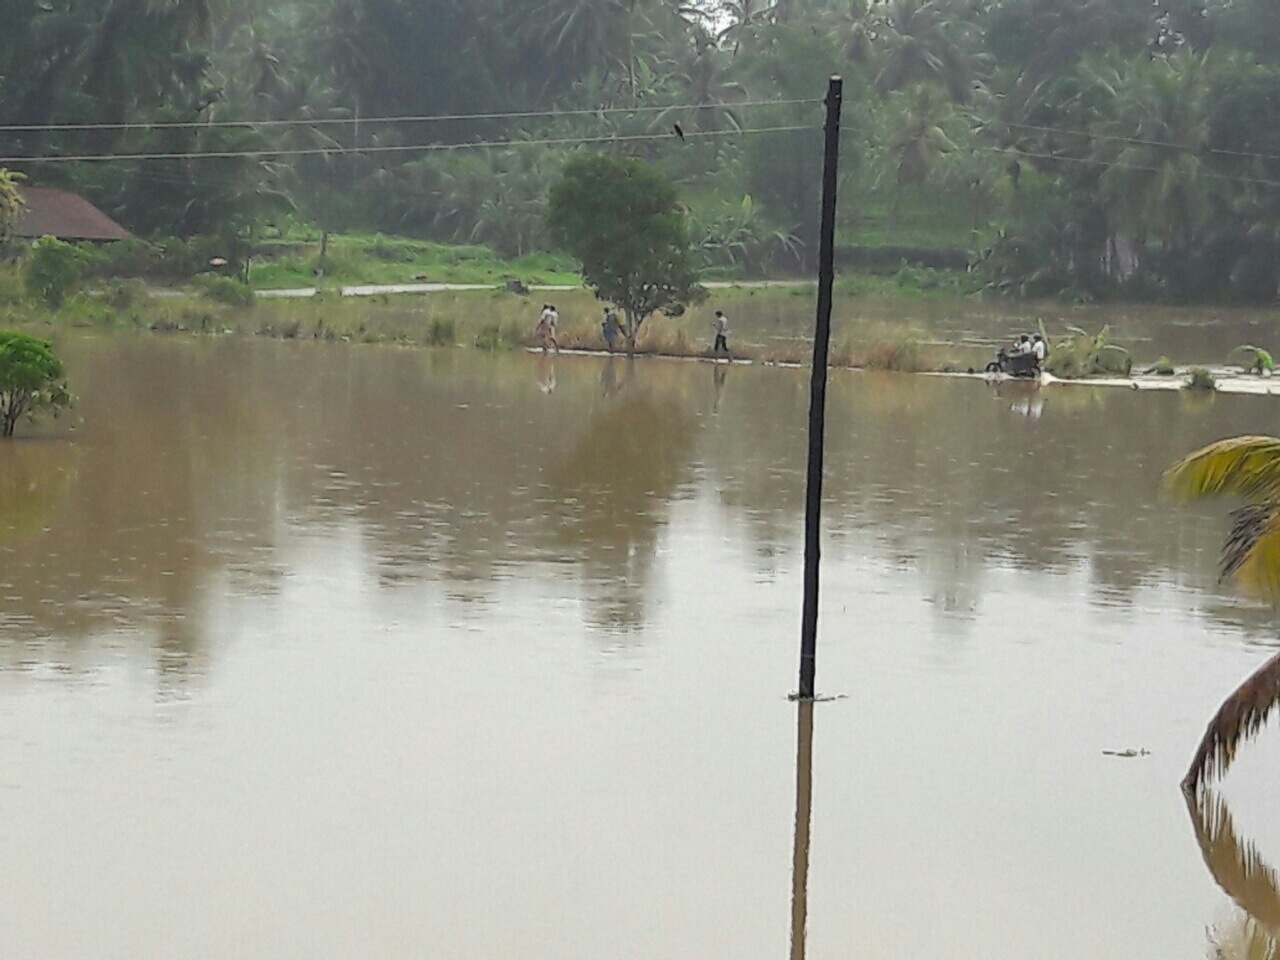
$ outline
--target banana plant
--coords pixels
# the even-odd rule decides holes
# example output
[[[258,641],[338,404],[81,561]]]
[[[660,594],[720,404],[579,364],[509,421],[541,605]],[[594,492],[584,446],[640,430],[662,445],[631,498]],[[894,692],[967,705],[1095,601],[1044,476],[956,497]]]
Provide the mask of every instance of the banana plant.
[[[1051,346],[1044,368],[1051,374],[1066,379],[1073,379],[1094,376],[1128,376],[1132,368],[1132,359],[1128,350],[1110,342],[1110,329],[1108,324],[1094,335],[1077,326],[1066,326],[1067,334]]]
[[[1268,374],[1274,370],[1274,362],[1271,354],[1265,349],[1248,344],[1236,347],[1228,356],[1228,363],[1233,363],[1239,360],[1246,361],[1242,364],[1247,372],[1262,374],[1265,370]]]

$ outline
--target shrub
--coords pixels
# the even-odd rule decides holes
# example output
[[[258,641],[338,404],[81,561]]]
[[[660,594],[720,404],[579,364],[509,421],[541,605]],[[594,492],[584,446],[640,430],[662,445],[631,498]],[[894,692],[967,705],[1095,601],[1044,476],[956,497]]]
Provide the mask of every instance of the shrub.
[[[138,278],[127,280],[116,280],[108,286],[102,298],[106,304],[116,310],[130,310],[148,299],[149,293],[146,283]]]
[[[1195,391],[1213,391],[1217,389],[1215,379],[1208,369],[1201,367],[1195,367],[1189,371],[1190,377],[1184,389]]]
[[[437,319],[432,320],[428,326],[426,337],[426,342],[431,345],[440,346],[453,346],[456,342],[456,325],[453,319]]]
[[[386,262],[397,263],[408,263],[414,261],[418,254],[409,244],[403,242],[397,243],[388,242],[380,233],[375,239],[372,245],[367,248],[367,252],[376,259]]]
[[[913,339],[889,340],[868,343],[853,352],[853,365],[873,369],[903,372],[918,372],[926,368],[919,341]]]
[[[216,302],[230,306],[243,308],[251,306],[256,298],[254,292],[249,286],[233,278],[203,272],[194,278],[194,283],[204,296]]]
[[[514,345],[502,328],[499,324],[492,324],[482,329],[475,339],[474,346],[480,350],[495,351],[512,349]]]
[[[1068,379],[1095,376],[1128,376],[1132,368],[1132,358],[1127,350],[1109,342],[1110,331],[1109,326],[1105,326],[1095,335],[1076,327],[1068,327],[1069,334],[1053,345],[1044,364],[1045,370],[1057,377]]]
[[[78,286],[89,259],[81,249],[52,237],[47,236],[35,241],[26,265],[25,285],[29,294],[53,309],[60,307],[65,300]]]
[[[19,419],[50,410],[55,417],[61,409],[70,405],[71,399],[66,387],[62,365],[55,356],[50,343],[17,331],[0,331],[0,437],[12,437]]]

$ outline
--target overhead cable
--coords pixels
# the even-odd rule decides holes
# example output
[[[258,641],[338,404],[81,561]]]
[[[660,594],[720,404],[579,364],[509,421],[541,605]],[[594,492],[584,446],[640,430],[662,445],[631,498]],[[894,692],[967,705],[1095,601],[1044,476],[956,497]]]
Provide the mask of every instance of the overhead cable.
[[[679,134],[668,132],[656,134],[610,135],[522,140],[474,141],[457,143],[402,144],[359,147],[328,147],[284,149],[135,153],[117,153],[0,157],[0,164],[62,163],[76,162],[251,158],[256,159],[328,155],[336,157],[419,151],[431,152],[535,146],[559,146],[724,137],[769,133],[818,130],[816,125],[789,125],[758,128],[746,128],[723,131],[690,131]]]

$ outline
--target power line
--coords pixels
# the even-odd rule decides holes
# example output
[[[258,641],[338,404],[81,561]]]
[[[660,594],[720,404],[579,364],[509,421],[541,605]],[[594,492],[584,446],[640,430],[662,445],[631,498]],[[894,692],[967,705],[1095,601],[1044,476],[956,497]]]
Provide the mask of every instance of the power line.
[[[1224,149],[1207,146],[1194,146],[1154,140],[1093,132],[1087,130],[1018,123],[1009,121],[994,121],[1006,127],[1067,135],[1089,139],[1128,143],[1138,145],[1169,149],[1185,152],[1276,161],[1280,161],[1280,155],[1276,155]]]
[[[1106,167],[1126,169],[1142,172],[1159,173],[1161,168],[1095,158],[1077,157],[1032,152],[1019,149],[1015,147],[1015,151],[1021,156],[1030,158]],[[1196,176],[1225,181],[1245,183],[1271,187],[1280,187],[1280,180],[1273,180],[1201,171]],[[987,147],[990,152],[1004,153],[1005,149],[996,147]]]
[[[761,100],[719,104],[680,104],[661,106],[606,107],[590,109],[526,111],[465,114],[296,119],[180,121],[0,125],[0,132],[18,133],[111,130],[123,131],[129,130],[194,129],[236,127],[257,128],[301,125],[307,126],[450,122],[548,117],[594,116],[621,113],[657,113],[682,110],[734,109],[765,106],[811,105],[821,103],[820,98]]]
[[[316,148],[142,153],[127,153],[0,157],[0,164],[60,163],[71,162],[175,160],[186,159],[276,158],[325,155],[330,156],[350,156],[383,153],[418,151],[431,152],[528,146],[558,146],[668,140],[675,138],[677,134],[664,132],[660,134],[614,135],[523,140],[478,141],[444,144],[379,145],[357,148],[320,147]],[[814,125],[790,125],[722,131],[692,131],[681,134],[686,139],[816,130]]]

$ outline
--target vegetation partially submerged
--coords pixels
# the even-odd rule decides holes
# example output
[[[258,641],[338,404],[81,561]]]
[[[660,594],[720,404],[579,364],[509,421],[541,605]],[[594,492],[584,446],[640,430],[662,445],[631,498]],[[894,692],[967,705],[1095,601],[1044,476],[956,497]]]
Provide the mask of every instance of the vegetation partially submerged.
[[[1046,372],[1063,379],[1076,379],[1094,376],[1113,376],[1128,377],[1132,368],[1132,359],[1129,351],[1110,342],[1110,329],[1107,325],[1093,335],[1078,327],[1068,326],[1066,335],[1052,342],[1045,365]]]
[[[55,417],[72,402],[61,363],[55,355],[51,343],[20,331],[0,329],[0,438],[12,438],[19,422],[24,419],[34,419],[45,413]]]

